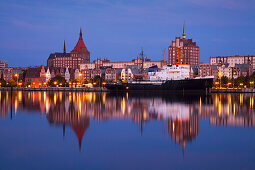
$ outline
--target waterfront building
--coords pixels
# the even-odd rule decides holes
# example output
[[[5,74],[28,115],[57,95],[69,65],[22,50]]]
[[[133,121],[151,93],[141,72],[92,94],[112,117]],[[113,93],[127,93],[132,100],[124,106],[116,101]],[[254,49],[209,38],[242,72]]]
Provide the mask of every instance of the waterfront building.
[[[102,77],[102,73],[100,69],[95,68],[93,69],[92,69],[91,73],[91,77],[92,79],[96,77],[97,76],[98,76]]]
[[[254,55],[248,56],[241,56],[235,55],[237,56],[222,56],[210,57],[210,64],[213,65],[218,65],[224,63],[228,63],[230,67],[235,67],[236,64],[247,64],[251,65],[252,71],[253,73],[255,70],[255,57]]]
[[[51,75],[49,67],[48,68],[46,74],[46,82],[48,82],[48,81],[51,77]]]
[[[204,77],[213,75],[212,74],[211,67],[209,63],[201,63],[200,62],[199,67],[198,73],[199,77]]]
[[[116,81],[117,79],[117,75],[115,69],[111,68],[107,68],[105,72],[105,80],[110,81]]]
[[[66,82],[69,82],[70,78],[70,76],[69,69],[67,67],[65,73],[65,78]]]
[[[4,68],[3,71],[3,78],[5,81],[9,81],[8,80],[13,78],[13,68]]]
[[[194,43],[192,39],[186,39],[185,26],[184,24],[183,28],[183,31],[182,38],[178,37],[176,37],[175,41],[172,41],[172,44],[169,46],[168,51],[168,64],[183,64],[198,65],[199,63],[199,45],[198,47],[195,41]]]
[[[80,72],[79,69],[75,69],[75,79],[80,78],[81,78]]]
[[[85,63],[80,65],[80,69],[82,70],[87,68],[90,69],[98,68],[103,67],[110,67],[116,69],[123,69],[127,67],[127,66],[134,65],[138,66],[140,68],[149,68],[149,67],[157,65],[160,69],[161,68],[168,63],[165,62],[167,61],[161,60],[157,61],[153,61],[150,59],[146,58],[142,59],[142,58],[138,56],[137,58],[132,60],[133,61],[112,62],[110,60],[104,59],[103,60],[101,59],[94,60],[92,63]]]
[[[40,66],[40,67],[33,68],[29,68],[27,71],[25,78],[25,83],[28,87],[29,84],[31,87],[41,87],[45,85],[46,81],[46,74],[44,66]]]
[[[65,40],[64,42],[64,46],[63,53],[57,53],[59,52],[53,53],[51,53],[47,61],[47,66],[51,68],[71,68],[76,69],[80,67],[80,64],[85,63],[90,63],[90,53],[87,48],[83,40],[82,33],[81,29],[79,39],[76,45],[73,50],[69,53],[66,53]]]
[[[132,72],[131,68],[127,68],[129,67],[122,69],[121,74],[121,79],[123,80],[132,81],[134,76],[134,74]]]
[[[8,65],[7,61],[3,60],[0,60],[0,69],[3,68],[7,68],[8,66]]]
[[[88,80],[90,79],[90,74],[91,76],[90,70],[88,68],[84,68],[86,69],[80,70],[80,71],[82,75],[82,78]]]

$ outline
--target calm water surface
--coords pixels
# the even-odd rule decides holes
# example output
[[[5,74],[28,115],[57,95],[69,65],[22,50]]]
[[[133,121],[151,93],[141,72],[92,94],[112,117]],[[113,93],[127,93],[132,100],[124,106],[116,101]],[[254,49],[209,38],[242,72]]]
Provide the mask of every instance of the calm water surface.
[[[212,94],[211,96],[158,94],[138,94],[126,93],[122,94],[100,93],[70,92],[12,92],[0,92],[0,169],[132,169],[255,169],[255,121],[254,100],[255,94]]]

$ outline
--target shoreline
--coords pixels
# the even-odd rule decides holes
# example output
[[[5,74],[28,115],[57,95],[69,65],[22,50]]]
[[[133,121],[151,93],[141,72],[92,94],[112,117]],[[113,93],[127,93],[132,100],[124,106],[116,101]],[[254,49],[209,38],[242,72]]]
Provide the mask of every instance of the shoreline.
[[[17,87],[19,88],[15,87],[0,87],[0,91],[75,91],[92,92],[108,92],[109,90],[105,88],[78,88],[62,87],[55,87],[33,88]]]

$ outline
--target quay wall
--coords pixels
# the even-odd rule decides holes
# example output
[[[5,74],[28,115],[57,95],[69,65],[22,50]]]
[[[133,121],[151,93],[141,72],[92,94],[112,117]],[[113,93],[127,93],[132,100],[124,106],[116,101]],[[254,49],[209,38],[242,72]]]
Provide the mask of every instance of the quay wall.
[[[243,88],[238,88],[234,89],[230,88],[225,88],[227,89],[211,89],[211,93],[255,93],[255,89]]]
[[[55,87],[39,88],[22,88],[24,87],[19,88],[15,87],[11,88],[13,87],[0,87],[0,91],[74,91],[91,92],[106,92],[109,90],[105,88],[77,88],[61,87]]]

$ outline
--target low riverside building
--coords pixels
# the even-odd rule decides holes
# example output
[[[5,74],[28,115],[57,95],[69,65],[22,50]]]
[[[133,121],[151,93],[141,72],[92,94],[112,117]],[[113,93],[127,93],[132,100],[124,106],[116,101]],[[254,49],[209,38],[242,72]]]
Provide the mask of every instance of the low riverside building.
[[[198,76],[201,77],[211,76],[212,74],[210,63],[200,63],[199,65]]]
[[[117,75],[115,69],[111,68],[107,68],[105,72],[105,80],[110,81],[116,81],[117,79]]]
[[[255,57],[254,55],[248,56],[241,56],[235,55],[237,56],[222,56],[210,57],[210,65],[217,65],[225,63],[228,63],[230,67],[235,67],[236,64],[247,64],[251,65],[252,69],[254,70],[252,70],[254,73],[255,69]]]
[[[35,87],[40,87],[45,86],[46,80],[46,72],[44,66],[39,66],[41,67],[32,68],[28,69],[25,77],[25,82],[26,86]]]
[[[91,73],[91,77],[92,79],[96,77],[97,76],[98,76],[102,77],[102,73],[100,69],[94,68]]]
[[[163,60],[159,61],[151,61],[151,59],[146,58],[142,59],[141,57],[137,57],[138,58],[131,60],[133,61],[112,62],[110,60],[104,59],[103,60],[99,59],[93,61],[93,63],[85,63],[80,65],[80,69],[82,70],[87,69],[91,69],[103,67],[110,67],[116,69],[123,69],[127,67],[127,66],[134,65],[138,66],[140,68],[148,68],[152,66],[156,65],[160,68],[167,64],[166,61]]]

